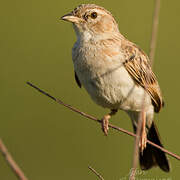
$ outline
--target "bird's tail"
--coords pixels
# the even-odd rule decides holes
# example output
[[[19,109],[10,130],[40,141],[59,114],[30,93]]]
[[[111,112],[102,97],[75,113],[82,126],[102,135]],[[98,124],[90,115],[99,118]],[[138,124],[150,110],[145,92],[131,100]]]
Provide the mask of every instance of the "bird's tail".
[[[146,147],[143,152],[142,154],[140,151],[139,156],[140,166],[142,170],[147,170],[155,166],[159,166],[163,171],[168,172],[170,171],[170,167],[169,162],[165,153],[159,149],[149,144],[148,143]],[[153,121],[152,124],[149,130],[147,135],[147,139],[160,146],[163,147],[162,143],[161,143],[157,128],[154,123]],[[134,125],[134,129],[136,132],[136,128]]]

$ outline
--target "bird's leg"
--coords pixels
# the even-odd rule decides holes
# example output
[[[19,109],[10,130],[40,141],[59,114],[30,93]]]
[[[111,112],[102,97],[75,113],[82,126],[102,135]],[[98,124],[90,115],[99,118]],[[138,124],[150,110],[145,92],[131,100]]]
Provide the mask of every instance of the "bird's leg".
[[[116,109],[112,109],[110,113],[106,115],[102,118],[102,129],[105,135],[107,136],[109,128],[108,126],[109,124],[109,120],[111,117],[112,116],[116,114],[118,110]]]
[[[143,151],[146,147],[147,140],[146,127],[146,112],[142,111],[142,125],[141,129],[140,140],[139,144],[141,153],[143,153]]]

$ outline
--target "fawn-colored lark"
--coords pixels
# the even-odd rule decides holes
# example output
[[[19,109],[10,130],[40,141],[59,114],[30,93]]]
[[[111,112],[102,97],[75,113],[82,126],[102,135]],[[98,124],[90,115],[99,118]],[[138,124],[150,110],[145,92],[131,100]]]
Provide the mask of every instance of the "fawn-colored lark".
[[[111,116],[115,114],[119,109],[125,111],[130,117],[133,123],[134,133],[136,130],[140,113],[142,114],[142,123],[140,143],[140,151],[139,156],[141,169],[146,170],[157,165],[164,171],[169,172],[170,169],[168,160],[164,152],[146,143],[147,139],[161,146],[162,146],[155,124],[153,121],[154,112],[159,112],[164,104],[161,93],[160,88],[155,75],[152,70],[148,56],[136,45],[125,38],[119,31],[117,23],[111,13],[102,7],[92,4],[84,4],[80,5],[68,14],[64,15],[61,19],[71,22],[76,33],[77,39],[72,50],[72,56],[75,74],[75,79],[79,87],[83,86],[87,91],[94,102],[103,107],[111,110],[111,112],[102,118],[102,128],[106,136],[108,131],[108,123]],[[143,107],[144,111],[141,113]]]

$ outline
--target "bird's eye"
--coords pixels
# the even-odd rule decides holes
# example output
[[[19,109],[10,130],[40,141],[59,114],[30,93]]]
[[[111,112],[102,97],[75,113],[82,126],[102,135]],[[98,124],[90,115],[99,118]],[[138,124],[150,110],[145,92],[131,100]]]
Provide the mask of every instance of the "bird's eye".
[[[98,18],[97,17],[97,13],[96,12],[92,12],[94,13],[90,13],[92,14],[90,15],[92,19]]]

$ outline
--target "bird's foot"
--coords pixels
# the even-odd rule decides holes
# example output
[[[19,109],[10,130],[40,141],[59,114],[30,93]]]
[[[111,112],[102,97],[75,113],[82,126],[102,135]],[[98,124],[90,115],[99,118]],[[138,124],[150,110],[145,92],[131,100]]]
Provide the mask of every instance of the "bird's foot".
[[[109,125],[108,127],[109,123],[109,119],[112,117],[108,114],[106,115],[102,118],[102,130],[106,136],[108,135]]]
[[[140,149],[140,152],[143,153],[143,151],[146,147],[147,140],[147,136],[145,128],[142,128],[141,134],[140,137],[139,145]]]

